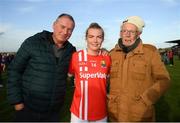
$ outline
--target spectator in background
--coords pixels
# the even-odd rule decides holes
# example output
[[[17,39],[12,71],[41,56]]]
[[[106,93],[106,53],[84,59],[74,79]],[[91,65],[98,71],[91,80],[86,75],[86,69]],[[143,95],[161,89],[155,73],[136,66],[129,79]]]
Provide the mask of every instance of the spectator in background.
[[[141,41],[140,35],[142,34],[142,30],[145,25],[144,21],[138,16],[131,16],[124,20],[121,27],[120,35],[121,37],[115,47],[111,50],[110,54],[112,63],[110,74],[110,91],[108,97],[108,110],[109,120],[115,122],[126,122],[155,121],[155,112],[154,105],[159,98],[166,92],[169,87],[170,83],[170,78],[168,73],[162,61],[158,50],[154,46],[147,44],[143,44],[142,39]]]
[[[2,56],[0,52],[0,87],[3,87],[1,74],[2,72],[2,65],[1,64]]]
[[[3,68],[1,63],[0,65],[0,88],[3,87],[3,83],[2,76],[1,76]]]
[[[4,55],[0,53],[0,88],[4,86],[3,84],[2,73],[5,69],[4,59],[3,61],[4,57]]]
[[[177,51],[178,57],[180,61],[180,46],[178,46]]]
[[[168,57],[170,66],[173,66],[174,64],[174,55],[172,50],[171,48],[168,52],[168,55],[167,53]]]
[[[169,64],[169,59],[167,54],[169,53],[166,51],[165,51],[162,56],[164,64],[167,65]]]

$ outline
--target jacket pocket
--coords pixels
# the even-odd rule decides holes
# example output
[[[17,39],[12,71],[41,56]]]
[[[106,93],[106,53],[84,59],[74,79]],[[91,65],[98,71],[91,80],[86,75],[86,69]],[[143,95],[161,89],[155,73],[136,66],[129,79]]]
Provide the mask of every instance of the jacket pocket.
[[[122,69],[120,67],[119,69],[119,64],[120,64],[118,60],[114,60],[113,62],[112,60],[112,63],[110,71],[111,74],[109,75],[113,78],[119,77],[118,76],[118,70]]]
[[[139,100],[134,101],[132,105],[131,106],[130,115],[131,113],[131,119],[134,121],[144,121],[148,120],[147,121],[153,117],[153,107],[152,105],[148,106],[146,105],[142,99],[142,98]]]
[[[141,80],[141,81],[145,79],[146,78],[146,74],[147,64],[146,66],[145,62],[143,62],[137,61],[139,62],[135,61],[137,62],[134,61],[132,64],[131,69],[132,74],[132,78],[135,80]]]
[[[117,121],[118,119],[118,96],[114,95],[107,95],[107,99],[108,109],[108,116],[110,121]]]

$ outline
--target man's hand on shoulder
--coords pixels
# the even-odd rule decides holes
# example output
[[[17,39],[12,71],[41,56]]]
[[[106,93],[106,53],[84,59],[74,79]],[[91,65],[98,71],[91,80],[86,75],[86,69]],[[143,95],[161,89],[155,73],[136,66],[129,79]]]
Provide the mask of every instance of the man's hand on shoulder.
[[[17,104],[14,106],[16,111],[19,111],[23,109],[24,108],[24,104],[22,103],[18,103],[20,104]]]
[[[109,55],[109,51],[105,48],[101,48],[99,54],[100,55],[106,56]]]

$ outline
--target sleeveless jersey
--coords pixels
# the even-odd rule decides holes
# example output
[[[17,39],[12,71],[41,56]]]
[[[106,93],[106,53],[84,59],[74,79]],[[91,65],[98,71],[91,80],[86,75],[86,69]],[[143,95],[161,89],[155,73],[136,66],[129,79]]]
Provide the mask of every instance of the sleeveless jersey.
[[[71,74],[75,75],[75,89],[72,104],[70,110],[72,113],[81,119],[85,120],[89,120],[91,121],[101,119],[107,116],[106,105],[106,79],[109,73],[110,69],[111,59],[110,61],[110,56],[106,56],[98,55],[96,56],[88,55],[86,50],[81,50],[77,52],[75,52],[72,56],[72,57],[69,69],[69,74]]]

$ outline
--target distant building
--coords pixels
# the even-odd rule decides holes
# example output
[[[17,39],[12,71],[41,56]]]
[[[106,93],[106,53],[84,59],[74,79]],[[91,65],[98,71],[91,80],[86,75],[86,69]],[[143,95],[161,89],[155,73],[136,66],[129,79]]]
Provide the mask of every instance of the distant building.
[[[176,43],[178,47],[179,45],[180,47],[180,39],[175,40],[167,41],[165,42],[167,43]]]

